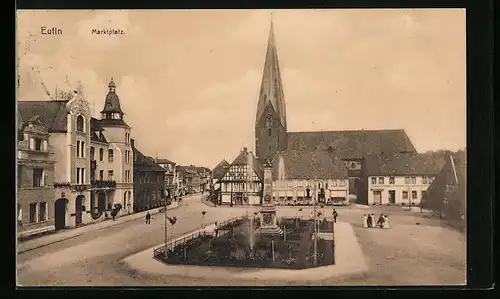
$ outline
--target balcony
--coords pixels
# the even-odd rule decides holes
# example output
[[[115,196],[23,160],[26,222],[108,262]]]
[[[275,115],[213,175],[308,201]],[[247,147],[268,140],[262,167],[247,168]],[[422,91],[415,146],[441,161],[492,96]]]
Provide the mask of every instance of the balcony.
[[[116,188],[116,181],[112,180],[93,180],[95,181],[91,181],[91,187],[94,189],[112,189]]]

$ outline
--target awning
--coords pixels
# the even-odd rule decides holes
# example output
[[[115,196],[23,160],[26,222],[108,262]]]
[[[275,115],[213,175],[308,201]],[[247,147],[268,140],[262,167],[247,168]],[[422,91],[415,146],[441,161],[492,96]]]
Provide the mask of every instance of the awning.
[[[297,196],[300,197],[304,197],[305,195],[305,191],[301,190],[297,190]]]
[[[279,196],[282,197],[286,197],[286,191],[279,191]]]
[[[294,192],[292,191],[287,191],[287,197],[293,197],[294,196]]]

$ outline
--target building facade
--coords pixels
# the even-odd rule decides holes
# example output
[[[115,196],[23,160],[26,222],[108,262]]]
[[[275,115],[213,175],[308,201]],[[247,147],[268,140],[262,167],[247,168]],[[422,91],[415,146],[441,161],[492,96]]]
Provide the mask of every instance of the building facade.
[[[345,163],[339,158],[333,158],[325,152],[321,151],[310,152],[292,151],[286,151],[278,152],[272,162],[273,182],[273,199],[280,204],[301,203],[313,202],[317,198],[317,202],[327,204],[348,204],[349,186],[348,169]]]
[[[263,166],[259,163],[251,152],[245,147],[235,159],[230,166],[225,169],[225,173],[220,180],[219,204],[230,205],[242,205],[247,203],[251,205],[262,205],[262,200]]]
[[[69,227],[73,227],[104,219],[105,215],[118,204],[122,207],[118,213],[125,214],[132,212],[131,206],[133,201],[131,149],[128,141],[130,137],[130,127],[124,122],[119,100],[115,92],[115,84],[112,80],[109,85],[109,90],[102,113],[102,120],[92,119],[89,102],[84,98],[83,90],[74,91],[70,100],[43,101],[24,101],[18,102],[19,119],[26,120],[37,115],[41,117],[48,126],[48,142],[53,148],[54,171],[53,182],[55,203],[53,209],[55,230]]]
[[[370,156],[366,158],[366,162],[367,200],[366,204],[373,205],[385,205],[390,204],[419,206],[422,198],[426,196],[427,190],[440,170],[440,165],[433,159],[427,156],[419,154],[393,154],[391,155],[384,155]]]
[[[21,120],[18,128],[19,132],[17,147],[17,230],[17,237],[24,237],[54,230],[55,191],[53,187],[54,171],[53,149],[49,142],[48,124],[37,114],[25,121]]]
[[[164,168],[165,172],[165,196],[170,199],[173,199],[176,194],[177,187],[176,180],[176,163],[164,158],[158,158],[154,160],[157,164]]]
[[[166,198],[165,193],[165,169],[156,163],[153,158],[147,156],[142,153],[136,148],[134,139],[132,139],[134,168],[134,192],[135,196],[133,210],[137,212],[164,206]]]

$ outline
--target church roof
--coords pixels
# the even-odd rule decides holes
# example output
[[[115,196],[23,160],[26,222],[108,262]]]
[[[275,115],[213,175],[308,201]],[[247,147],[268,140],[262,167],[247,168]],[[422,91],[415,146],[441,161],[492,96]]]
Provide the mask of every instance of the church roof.
[[[280,165],[279,166],[280,157],[283,157],[285,172],[285,179],[321,179],[344,178],[348,178],[348,171],[347,167],[341,158],[332,156],[325,151],[310,151],[288,150],[277,153],[272,162],[272,176],[275,181],[278,177]]]
[[[39,115],[49,127],[49,132],[67,132],[67,115],[70,111],[65,107],[69,100],[53,100],[47,101],[41,100],[43,101],[18,101],[18,117],[20,117],[19,122],[25,122],[34,116]]]
[[[400,129],[398,130],[363,130],[341,131],[292,132],[288,132],[288,150],[295,150],[308,151],[319,150],[326,150],[344,159],[360,159],[367,155],[383,153],[417,152],[404,130]]]
[[[286,120],[286,111],[283,88],[281,77],[277,51],[274,34],[273,23],[271,23],[268,42],[261,86],[256,116],[256,122],[258,122],[264,112],[267,103],[271,103],[275,110],[279,120],[284,128],[287,129]]]
[[[225,159],[220,162],[217,165],[212,171],[213,173],[213,179],[222,179],[225,174],[230,166],[229,161],[228,163]]]
[[[370,155],[365,157],[365,174],[369,176],[386,175],[394,176],[417,175],[429,176],[438,174],[442,166],[442,164],[434,157],[425,154],[407,153],[405,154],[396,154]]]
[[[176,163],[168,159],[164,158],[160,158],[156,159],[156,162],[160,164],[176,164]]]

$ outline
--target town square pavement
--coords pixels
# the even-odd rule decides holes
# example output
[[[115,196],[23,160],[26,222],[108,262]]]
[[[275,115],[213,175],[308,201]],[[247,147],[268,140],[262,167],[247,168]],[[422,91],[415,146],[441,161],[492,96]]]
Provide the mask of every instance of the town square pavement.
[[[465,273],[465,236],[442,226],[439,220],[423,218],[420,213],[408,211],[395,207],[360,207],[353,205],[349,207],[337,207],[340,220],[351,223],[356,236],[366,257],[370,271],[362,277],[326,279],[307,284],[303,281],[283,280],[268,281],[265,285],[273,286],[300,285],[367,285],[446,283],[458,284],[464,281]],[[160,244],[164,241],[164,221],[163,214],[154,214],[150,225],[146,225],[143,218],[119,222],[111,226],[86,231],[71,238],[19,253],[17,259],[17,284],[23,286],[195,286],[256,285],[252,280],[240,281],[228,277],[224,279],[187,277],[180,275],[152,275],[129,267],[124,260],[128,257]],[[233,217],[244,215],[248,211],[243,207],[209,207],[201,201],[201,195],[183,199],[181,206],[166,213],[177,218],[177,222],[174,227],[174,238],[201,228],[202,222],[202,211],[206,211],[203,222],[207,225],[216,221],[221,222]],[[378,213],[382,211],[389,213],[394,229],[384,231],[363,229],[361,224],[362,214],[369,212]],[[299,216],[305,218],[311,216],[312,208],[302,208],[278,207],[278,215]],[[331,207],[321,209],[324,215],[331,215]],[[249,208],[248,214],[255,212],[257,208]]]

